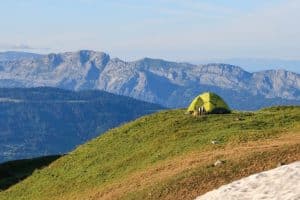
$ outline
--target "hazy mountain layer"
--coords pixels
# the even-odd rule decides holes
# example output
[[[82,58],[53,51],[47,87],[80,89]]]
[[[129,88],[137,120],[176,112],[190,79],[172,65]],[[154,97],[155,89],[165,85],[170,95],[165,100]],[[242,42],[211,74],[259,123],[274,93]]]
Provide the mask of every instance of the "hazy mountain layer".
[[[160,106],[140,101],[127,97],[121,96],[99,91],[86,91],[78,92],[66,91],[61,89],[45,88],[37,88],[33,89],[0,89],[0,162],[13,159],[28,158],[36,156],[54,154],[61,154],[71,150],[78,145],[86,141],[99,135],[105,131],[122,123],[129,121],[146,114],[154,112],[162,107]]]

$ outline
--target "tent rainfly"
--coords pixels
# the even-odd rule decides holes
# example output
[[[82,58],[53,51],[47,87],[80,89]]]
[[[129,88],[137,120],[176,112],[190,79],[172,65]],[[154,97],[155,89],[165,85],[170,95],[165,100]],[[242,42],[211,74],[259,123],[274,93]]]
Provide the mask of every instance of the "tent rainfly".
[[[230,109],[226,103],[221,97],[214,93],[210,92],[207,92],[200,95],[195,98],[194,99],[189,106],[187,111],[192,114],[197,115],[205,113],[211,114],[209,113],[216,114],[221,114],[230,113]]]

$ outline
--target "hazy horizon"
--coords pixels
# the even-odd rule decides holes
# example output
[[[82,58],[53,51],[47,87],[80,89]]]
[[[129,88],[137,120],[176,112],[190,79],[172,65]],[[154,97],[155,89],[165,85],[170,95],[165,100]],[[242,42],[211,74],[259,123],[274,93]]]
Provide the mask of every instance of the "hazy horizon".
[[[8,20],[2,20],[0,38],[0,51],[31,51],[39,53],[74,51],[81,49],[89,49],[106,52],[124,60],[136,60],[144,57],[161,58],[168,60],[186,62],[201,62],[205,60],[226,60],[234,58],[244,58],[290,60],[300,60],[300,28],[297,21],[300,17],[300,2],[296,0],[253,0],[249,1],[219,0],[208,1],[204,0],[200,2],[195,0],[160,0],[154,1],[138,0],[113,0],[109,1],[99,0],[4,0],[1,6],[2,10],[0,17]],[[298,71],[298,66],[288,67],[288,70]],[[251,71],[257,70],[253,67]]]

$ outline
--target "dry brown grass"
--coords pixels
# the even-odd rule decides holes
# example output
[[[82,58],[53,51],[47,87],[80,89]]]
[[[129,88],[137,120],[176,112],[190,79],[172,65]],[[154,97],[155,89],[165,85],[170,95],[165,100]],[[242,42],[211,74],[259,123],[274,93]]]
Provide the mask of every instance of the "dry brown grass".
[[[300,160],[300,133],[292,133],[286,134],[275,139],[270,139],[262,141],[249,142],[240,144],[230,145],[207,152],[192,152],[173,159],[169,160],[147,169],[130,175],[123,181],[108,185],[100,190],[96,188],[82,193],[81,197],[73,196],[72,199],[88,199],[92,200],[101,199],[121,199],[132,192],[150,191],[157,192],[155,186],[163,181],[169,187],[174,189],[168,193],[161,189],[160,199],[192,199],[201,194],[227,183],[245,176],[268,169],[274,168],[277,162],[282,161],[288,163],[296,160]],[[202,168],[213,164],[216,160],[221,158],[234,163],[241,163],[246,167],[229,177],[230,171],[225,164],[223,169],[219,169],[207,176],[190,176],[176,180],[176,184],[169,180],[176,176],[180,177],[181,174],[187,171],[197,171],[198,168]],[[270,153],[269,159],[263,159],[259,157],[252,159],[248,164],[244,158],[250,157],[258,153]],[[152,194],[140,198],[154,199],[158,197]]]

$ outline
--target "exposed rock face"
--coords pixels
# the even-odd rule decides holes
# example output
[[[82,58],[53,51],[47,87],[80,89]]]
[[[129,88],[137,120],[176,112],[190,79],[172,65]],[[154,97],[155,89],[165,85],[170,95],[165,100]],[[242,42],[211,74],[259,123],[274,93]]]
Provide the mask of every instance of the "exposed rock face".
[[[140,99],[161,104],[165,106],[174,107],[181,107],[186,106],[191,99],[199,93],[209,90],[218,93],[228,101],[231,106],[238,109],[256,109],[260,107],[278,103],[283,104],[296,103],[300,103],[300,75],[295,73],[282,70],[273,70],[250,73],[239,67],[225,64],[220,64],[194,65],[186,63],[178,63],[155,59],[146,58],[132,62],[126,62],[116,58],[112,59],[105,53],[83,50],[84,51],[44,55],[30,57],[22,57],[22,59],[17,59],[0,61],[0,87],[26,87],[49,86],[75,90],[92,89],[99,89]]]

